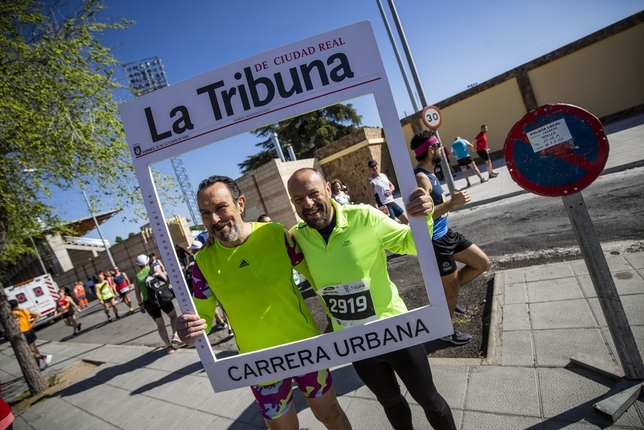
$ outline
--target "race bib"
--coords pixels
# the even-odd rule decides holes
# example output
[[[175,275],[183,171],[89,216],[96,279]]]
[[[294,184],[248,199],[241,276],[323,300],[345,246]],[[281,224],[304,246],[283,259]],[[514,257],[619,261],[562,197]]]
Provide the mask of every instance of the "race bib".
[[[326,305],[333,323],[345,328],[362,325],[371,321],[377,320],[377,316],[367,279],[352,282],[336,285],[328,286],[318,290],[317,293],[322,299]]]

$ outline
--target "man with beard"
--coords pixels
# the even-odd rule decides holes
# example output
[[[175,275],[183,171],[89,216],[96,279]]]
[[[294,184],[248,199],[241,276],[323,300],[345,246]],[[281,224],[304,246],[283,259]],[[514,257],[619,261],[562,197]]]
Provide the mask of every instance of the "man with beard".
[[[490,263],[488,257],[482,250],[459,233],[452,230],[448,227],[448,215],[450,211],[469,202],[470,198],[468,192],[456,190],[450,200],[445,200],[443,188],[434,174],[434,168],[440,164],[442,147],[434,131],[425,130],[414,135],[410,143],[410,147],[414,152],[418,163],[414,170],[417,182],[420,187],[430,194],[435,204],[432,241],[442,283],[446,296],[449,311],[452,316],[456,308],[458,296],[461,287],[474,279],[486,270]],[[456,331],[452,335],[440,339],[458,345],[469,343],[473,339],[470,335]],[[458,269],[456,262],[464,263],[462,267]]]
[[[215,241],[212,245],[204,248],[196,255],[193,270],[193,294],[197,315],[181,315],[177,324],[181,340],[192,343],[196,337],[210,330],[218,301],[222,304],[228,315],[240,353],[245,353],[309,338],[320,334],[317,326],[292,278],[292,269],[307,272],[303,256],[284,227],[277,223],[244,222],[242,218],[245,206],[245,197],[232,179],[222,176],[213,176],[201,182],[197,194],[197,200],[203,223]],[[338,403],[329,370],[325,369],[298,376],[251,387],[267,426],[271,429],[299,429],[296,411],[293,405],[292,382],[297,384],[317,419],[330,429],[350,429],[351,425]]]
[[[331,199],[331,187],[316,170],[308,168],[296,171],[288,181],[289,195],[302,221],[290,230],[306,257],[312,285],[321,300],[334,331],[407,312],[406,307],[389,277],[385,250],[399,254],[417,254],[410,227],[398,223],[371,206],[341,206]],[[360,379],[375,394],[394,430],[413,429],[411,410],[400,389],[396,376],[400,378],[415,401],[422,407],[431,426],[436,429],[456,429],[450,407],[436,389],[423,345],[422,344],[356,362],[352,364]],[[426,216],[431,231],[433,204],[423,189],[415,189],[406,210],[410,216]],[[350,282],[357,292],[353,303],[373,303],[373,307],[332,306],[331,301],[339,302],[337,291]]]

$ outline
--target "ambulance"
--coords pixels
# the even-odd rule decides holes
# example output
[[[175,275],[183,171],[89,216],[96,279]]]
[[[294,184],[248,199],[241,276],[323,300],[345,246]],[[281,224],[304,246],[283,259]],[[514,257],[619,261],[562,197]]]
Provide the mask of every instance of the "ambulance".
[[[56,307],[56,301],[59,297],[58,291],[59,289],[56,283],[48,273],[40,276],[6,288],[5,291],[9,301],[13,299],[18,300],[19,308],[30,309],[40,313],[40,317],[34,327],[36,327],[45,323],[54,321],[54,314]]]

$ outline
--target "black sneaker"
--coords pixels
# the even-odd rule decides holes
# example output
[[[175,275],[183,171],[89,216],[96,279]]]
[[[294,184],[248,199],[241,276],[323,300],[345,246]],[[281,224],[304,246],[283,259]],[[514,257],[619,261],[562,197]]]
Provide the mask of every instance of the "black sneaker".
[[[471,183],[467,182],[467,185],[463,188],[470,188],[471,187]]]
[[[489,179],[494,178],[496,178],[498,175],[499,174],[494,172],[489,174]]]
[[[485,178],[482,178],[480,182],[483,183],[487,182],[489,180]]]
[[[468,343],[472,341],[472,336],[455,330],[453,334],[439,339],[442,341],[446,342],[450,342],[456,345],[463,345]]]

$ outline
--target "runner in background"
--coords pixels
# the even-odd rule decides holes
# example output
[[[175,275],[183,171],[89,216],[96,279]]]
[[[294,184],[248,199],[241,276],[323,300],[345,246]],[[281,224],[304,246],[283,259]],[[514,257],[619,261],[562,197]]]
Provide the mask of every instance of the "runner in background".
[[[67,294],[65,289],[62,288],[58,290],[59,296],[56,302],[56,309],[54,313],[54,317],[61,313],[65,325],[73,327],[73,337],[77,337],[77,332],[80,332],[81,328],[81,323],[77,323],[75,317],[75,311],[80,312],[81,310]]]
[[[130,297],[131,283],[126,273],[120,271],[119,267],[114,267],[112,272],[113,278],[115,285],[116,291],[121,299],[126,305],[129,309],[129,315],[134,313]]]
[[[110,315],[109,309],[111,305],[116,319],[120,319],[116,305],[115,297],[117,293],[114,286],[107,280],[104,271],[98,271],[98,282],[95,286],[96,293],[99,301],[104,309],[108,322],[112,322],[113,321]]]

